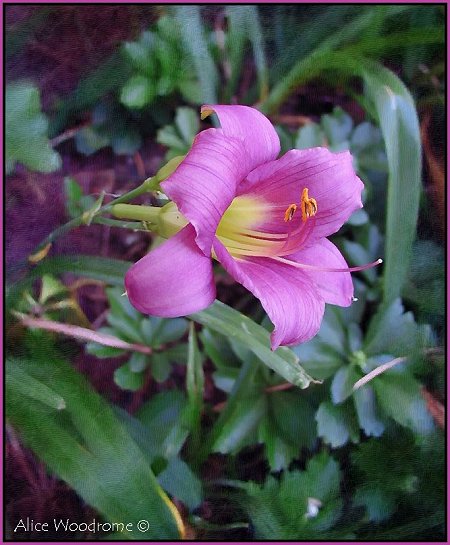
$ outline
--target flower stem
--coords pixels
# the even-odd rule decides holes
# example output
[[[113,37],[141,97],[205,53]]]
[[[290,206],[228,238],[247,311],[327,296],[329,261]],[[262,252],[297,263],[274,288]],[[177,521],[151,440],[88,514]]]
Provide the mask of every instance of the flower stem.
[[[155,223],[160,213],[161,208],[159,207],[137,205],[125,204],[115,204],[111,210],[112,215],[118,218],[127,219],[150,222],[151,223]]]
[[[86,212],[54,230],[38,245],[32,253],[32,255],[36,255],[44,248],[48,245],[51,244],[58,238],[75,228],[86,224],[86,218],[89,218],[89,223],[99,223],[99,216],[107,212],[110,212],[115,205],[128,202],[147,192],[150,192],[155,190],[159,184],[160,180],[159,176],[155,176],[145,180],[141,185],[113,200],[109,203],[100,207],[94,214],[87,214]]]
[[[121,228],[136,230],[149,231],[148,225],[146,226],[140,221],[123,221],[102,217],[95,217],[92,222],[92,223]]]
[[[71,220],[62,226],[58,227],[39,244],[29,258],[29,262],[35,263],[44,258],[47,254],[51,244],[58,238],[74,228],[92,223],[100,223],[112,225],[111,221],[108,223],[99,220],[99,216],[105,213],[112,213],[115,215],[112,211],[117,205],[128,202],[148,192],[159,190],[160,183],[173,173],[186,156],[177,156],[172,159],[166,164],[153,176],[145,180],[141,185],[106,204],[102,206],[96,203],[97,209],[94,208],[85,212],[80,216]],[[129,219],[140,220],[142,215],[142,221],[147,221],[151,223],[156,218],[160,211],[155,207],[145,207],[146,211],[143,215],[135,209],[132,215],[118,215],[122,218]],[[127,212],[131,214],[131,204]],[[135,205],[134,209],[143,208]],[[116,226],[124,227],[124,225],[113,224]],[[131,228],[138,228],[135,224]],[[154,211],[148,211],[152,208]],[[123,212],[128,209],[122,209]]]

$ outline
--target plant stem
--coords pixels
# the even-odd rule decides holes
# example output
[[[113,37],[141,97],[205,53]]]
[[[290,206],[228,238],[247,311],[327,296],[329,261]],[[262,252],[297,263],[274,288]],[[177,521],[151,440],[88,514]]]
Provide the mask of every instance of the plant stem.
[[[128,229],[147,231],[150,229],[146,228],[141,221],[125,221],[115,220],[110,218],[100,217],[95,217],[92,222],[92,223]]]
[[[161,179],[155,176],[145,180],[141,185],[113,200],[109,203],[100,207],[91,217],[86,212],[54,230],[38,245],[32,253],[32,255],[38,254],[40,250],[49,244],[51,244],[58,238],[75,228],[86,224],[86,218],[89,217],[90,223],[102,223],[97,219],[100,215],[106,212],[110,212],[115,205],[129,201],[147,192],[150,192],[156,189]]]
[[[152,223],[156,221],[159,215],[160,209],[159,207],[137,205],[125,204],[115,204],[111,211],[112,215],[119,218],[144,221]]]
[[[27,327],[40,329],[69,336],[87,342],[93,342],[107,346],[129,351],[137,352],[148,355],[152,354],[152,347],[134,343],[129,343],[111,335],[99,332],[83,327],[53,321],[40,318],[34,318],[27,316],[19,316],[22,324]]]

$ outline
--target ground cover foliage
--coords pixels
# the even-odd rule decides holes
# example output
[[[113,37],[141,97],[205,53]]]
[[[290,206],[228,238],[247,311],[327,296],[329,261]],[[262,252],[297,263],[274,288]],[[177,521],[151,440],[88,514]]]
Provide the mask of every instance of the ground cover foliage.
[[[45,538],[88,540],[104,539],[337,540],[445,540],[444,433],[445,364],[444,249],[444,10],[440,5],[362,5],[6,6],[5,166],[6,170],[6,538],[43,539],[41,532],[15,527],[26,516],[42,522],[63,518],[76,522],[73,530],[52,528]],[[142,315],[122,295],[124,273],[157,242],[142,222],[120,221],[101,214],[111,200],[137,187],[173,158],[188,152],[196,133],[212,124],[199,118],[199,106],[205,104],[253,104],[270,118],[280,137],[283,151],[326,145],[331,151],[351,150],[356,171],[365,184],[364,205],[332,239],[351,266],[384,258],[383,266],[353,274],[356,302],[346,309],[328,305],[318,336],[302,345],[270,351],[270,325],[259,302],[215,265],[218,300],[206,310],[170,320]],[[98,521],[131,523],[131,529],[104,526],[100,531],[81,529],[94,518]],[[383,364],[388,368],[357,390],[354,384]],[[161,195],[154,191],[138,198],[139,203],[162,204]]]

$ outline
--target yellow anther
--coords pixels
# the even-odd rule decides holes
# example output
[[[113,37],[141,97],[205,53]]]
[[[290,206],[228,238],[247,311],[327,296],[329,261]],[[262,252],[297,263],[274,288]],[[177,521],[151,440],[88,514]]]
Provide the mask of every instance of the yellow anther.
[[[317,203],[315,199],[308,196],[308,188],[304,188],[302,192],[300,203],[302,215],[303,222],[306,222],[308,218],[313,216],[317,213],[318,209]]]
[[[295,204],[290,204],[288,208],[286,209],[284,217],[284,221],[286,222],[291,221],[297,209],[297,205]]]

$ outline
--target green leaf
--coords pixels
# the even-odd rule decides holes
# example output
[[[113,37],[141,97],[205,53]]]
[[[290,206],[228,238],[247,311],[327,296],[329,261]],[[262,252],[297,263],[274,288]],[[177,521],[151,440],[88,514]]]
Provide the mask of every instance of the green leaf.
[[[229,394],[232,390],[239,373],[239,370],[235,368],[229,368],[214,372],[212,376],[214,381],[215,386],[219,389]]]
[[[299,359],[288,347],[281,347],[274,351],[270,350],[270,335],[265,329],[237,311],[217,301],[205,310],[194,314],[190,318],[219,333],[224,334],[241,342],[259,358],[263,363],[293,384],[302,388],[307,388],[313,379],[309,376],[299,364]]]
[[[200,6],[192,5],[186,5],[184,6],[174,6],[173,9],[183,45],[188,56],[192,62],[195,68],[195,72],[202,91],[202,101],[206,104],[217,104],[217,87],[219,79],[216,66],[210,54],[200,13]]]
[[[151,363],[150,365],[152,377],[159,383],[166,381],[169,377],[172,371],[172,367],[164,351],[161,353],[154,353],[151,358]]]
[[[29,285],[34,279],[42,277],[45,274],[51,274],[55,275],[70,272],[82,276],[102,281],[108,284],[123,287],[124,276],[132,263],[120,260],[93,256],[75,255],[69,256],[58,256],[46,258],[30,269],[25,281],[14,284],[18,287]]]
[[[100,359],[108,358],[112,358],[121,356],[126,353],[124,350],[112,347],[106,346],[101,345],[96,343],[86,343],[85,348],[86,352],[90,354],[95,356]],[[106,333],[105,329],[109,330],[110,332],[114,332],[115,336],[115,331],[110,328],[102,328],[98,331]]]
[[[68,215],[72,218],[79,216],[83,211],[80,206],[80,200],[83,195],[83,191],[81,187],[74,178],[68,177],[64,177],[64,191],[66,204],[66,208]]]
[[[265,452],[266,456],[272,472],[277,472],[288,468],[293,459],[299,454],[299,449],[287,441],[283,440],[278,434],[278,430],[276,425],[270,417],[270,415],[261,421],[258,430],[258,441],[264,444]]]
[[[153,321],[154,331],[152,338],[152,346],[156,346],[180,340],[187,331],[188,323],[184,318],[174,318],[172,319],[157,319]]]
[[[183,139],[183,141],[189,145],[191,145],[195,136],[200,130],[200,122],[198,113],[194,109],[186,107],[179,107],[176,112],[175,119],[175,123],[178,130]]]
[[[167,459],[177,455],[182,447],[188,434],[188,430],[182,421],[182,415],[186,405],[186,400],[184,394],[177,390],[172,390],[163,392],[157,394],[140,408],[136,415],[139,420],[145,427],[150,435],[153,439],[153,443],[161,456]]]
[[[349,219],[347,221],[347,225],[356,226],[360,226],[365,224],[369,221],[369,217],[366,211],[361,209],[358,210],[354,212],[353,212]]]
[[[142,337],[141,337],[137,322],[124,315],[118,315],[110,312],[107,317],[108,324],[115,330],[115,336],[123,339],[129,342],[136,343],[142,343],[143,341]]]
[[[185,155],[189,150],[200,127],[199,115],[194,109],[186,107],[179,107],[176,112],[174,125],[167,125],[158,130],[157,135],[157,141],[170,148],[166,155],[166,159],[179,155]]]
[[[41,289],[39,297],[39,302],[42,304],[46,303],[48,300],[56,296],[64,294],[68,292],[68,288],[61,282],[52,276],[50,275],[43,275],[41,283]]]
[[[389,518],[395,511],[395,498],[390,494],[378,488],[370,488],[361,487],[356,490],[353,500],[356,506],[362,506],[366,508],[369,520],[373,522],[380,522]]]
[[[351,136],[351,148],[352,152],[358,154],[365,150],[369,149],[371,152],[374,147],[383,144],[381,130],[369,122],[365,121],[356,126]]]
[[[206,327],[204,327],[199,335],[201,341],[205,352],[214,364],[217,369],[222,370],[228,370],[229,367],[238,365],[239,363],[234,352],[232,350],[228,341],[225,336],[212,332]]]
[[[187,149],[186,144],[178,133],[176,129],[173,125],[167,125],[158,130],[157,135],[157,142],[170,148],[181,150]]]
[[[20,366],[20,362],[17,362],[13,359],[8,359],[6,367],[6,380],[8,387],[13,390],[18,396],[27,397],[40,402],[47,406],[59,411],[66,408],[66,403],[63,397],[59,395],[43,383],[35,379]]]
[[[388,306],[383,306],[371,320],[365,340],[363,350],[369,356],[373,356],[381,354],[390,354],[401,357],[417,353],[419,351],[423,350],[429,340],[430,332],[427,326],[420,326],[415,323],[413,314],[409,312],[404,313],[404,308],[400,299],[396,299]]]
[[[181,79],[178,86],[183,99],[189,103],[194,104],[202,104],[202,90],[199,83],[196,79],[192,79],[192,76],[188,74],[186,79]]]
[[[298,452],[302,447],[311,448],[316,438],[316,426],[314,420],[314,409],[304,397],[302,392],[274,392],[267,395],[271,414],[279,435],[290,444],[295,446]]]
[[[118,135],[112,135],[111,140],[111,145],[115,154],[118,155],[131,155],[135,153],[140,148],[142,144],[142,140],[141,136],[137,130],[129,127],[126,132]]]
[[[384,139],[389,167],[384,275],[383,280],[384,289],[383,296],[385,302],[393,300],[399,296],[408,271],[411,255],[412,245],[415,238],[421,188],[421,155],[420,130],[414,101],[406,88],[394,74],[380,65],[372,65],[365,68],[363,74],[366,94],[375,105]]]
[[[307,149],[312,147],[316,147],[323,146],[325,141],[325,136],[319,124],[313,123],[309,123],[302,127],[298,131],[297,136],[294,147],[297,149]]]
[[[136,391],[142,388],[145,381],[145,377],[143,373],[138,373],[131,370],[128,363],[116,369],[114,373],[114,381],[120,388],[125,390]]]
[[[192,441],[195,450],[198,448],[200,437],[201,417],[203,409],[204,382],[203,361],[202,355],[199,349],[196,336],[194,323],[190,322],[189,335],[188,354],[186,376],[186,389],[188,398],[188,402],[185,414],[193,437]]]
[[[341,509],[341,502],[339,498],[339,489],[341,476],[337,462],[324,452],[309,460],[305,471],[284,472],[279,482],[269,476],[263,488],[252,483],[244,487],[248,494],[240,498],[241,505],[248,512],[255,530],[255,538],[260,539],[271,539],[275,536],[279,539],[292,540],[318,537],[331,527],[339,516]],[[316,510],[310,509],[314,505]]]
[[[419,453],[412,434],[399,434],[395,427],[378,440],[371,439],[361,444],[358,449],[353,452],[351,456],[352,463],[357,470],[354,474],[358,485],[355,495],[355,499],[358,504],[365,505],[372,520],[380,520],[389,516],[401,499],[404,504],[407,500],[406,494],[413,494],[417,490],[418,469],[423,466],[424,460],[419,457]],[[380,504],[381,500],[385,502],[384,509]],[[415,481],[416,485],[411,486]]]
[[[254,59],[256,70],[259,89],[259,94],[260,100],[264,100],[268,92],[268,88],[269,84],[268,79],[268,69],[265,54],[265,43],[257,6],[253,5],[249,5],[245,6],[238,6],[245,11],[245,17],[248,37],[252,45]]]
[[[362,376],[356,372],[354,366],[348,365],[339,369],[334,376],[331,386],[331,396],[334,404],[339,404],[343,402],[351,396],[353,392],[353,386],[358,379]]]
[[[178,458],[171,458],[166,468],[158,476],[158,480],[161,486],[172,496],[181,500],[191,511],[199,506],[203,498],[202,483],[186,463]]]
[[[129,369],[134,373],[140,373],[144,371],[148,367],[149,363],[149,357],[144,354],[136,352],[133,352],[130,357],[128,364]]]
[[[107,358],[117,357],[122,355],[126,353],[123,349],[116,348],[102,345],[94,342],[88,342],[85,346],[86,352],[95,356],[100,359]],[[113,337],[117,337],[117,333],[115,329],[108,327],[99,328],[98,332],[113,336]]]
[[[306,479],[306,487],[309,495],[319,499],[324,502],[338,496],[340,492],[340,472],[338,463],[324,451],[312,458],[308,461],[305,474]]]
[[[355,407],[360,427],[362,428],[367,436],[379,437],[383,434],[385,427],[384,423],[379,416],[379,411],[377,406],[374,392],[371,386],[366,385],[353,393]]]
[[[101,149],[110,145],[110,138],[106,135],[101,133],[96,127],[88,126],[77,132],[75,136],[75,142],[77,151],[87,156],[89,156]]]
[[[216,438],[211,450],[214,452],[227,453],[235,453],[245,446],[255,442],[257,428],[267,411],[267,403],[264,396],[259,396],[254,395],[245,399],[238,400],[233,404],[232,413],[227,415],[227,419],[220,428],[220,432]]]
[[[342,365],[346,363],[348,357],[346,345],[346,341],[347,333],[341,318],[339,310],[327,305],[319,332],[314,338],[307,342],[294,347],[293,350],[296,353],[305,369],[319,379],[323,380],[333,375]]]
[[[179,364],[186,364],[188,355],[188,344],[183,342],[178,342],[177,344],[166,349],[164,352],[169,362]]]
[[[377,397],[378,402],[384,412],[402,426],[407,427],[419,434],[426,434],[431,432],[434,428],[433,420],[427,409],[425,401],[421,394],[421,390],[420,385],[410,374],[405,372],[401,373],[391,370],[377,377],[373,380],[373,384]]]
[[[23,81],[7,84],[5,94],[5,132],[6,138],[5,155],[7,167],[7,173],[11,173],[15,163],[20,162],[31,170],[42,172],[52,172],[61,168],[61,158],[52,148],[47,136],[48,123],[47,118],[41,111],[39,89],[32,84]]]
[[[278,135],[280,142],[281,149],[280,154],[282,155],[296,147],[298,147],[294,145],[294,136],[288,129],[281,125],[275,125],[274,127]]]
[[[154,45],[155,38],[154,33],[145,30],[141,35],[138,41],[130,42],[125,42],[123,45],[123,51],[127,59],[130,60],[134,68],[138,71],[151,78],[155,75],[156,68],[152,50]]]
[[[66,482],[90,505],[111,522],[124,521],[132,523],[132,531],[121,534],[125,539],[179,539],[182,528],[173,514],[173,507],[157,482],[142,452],[123,426],[119,422],[109,406],[72,367],[55,355],[51,355],[48,350],[39,357],[39,361],[20,360],[21,369],[36,381],[51,384],[52,390],[64,399],[66,406],[62,411],[56,411],[45,404],[19,394],[15,388],[7,383],[7,417],[20,432],[22,439],[47,465],[50,470]],[[148,519],[151,512],[150,528],[145,532],[138,532],[136,525],[139,520]]]
[[[142,108],[153,101],[156,95],[155,89],[151,80],[142,75],[133,75],[128,81],[121,90],[120,97],[120,101],[129,108],[134,108],[138,109]]]
[[[144,316],[133,307],[124,293],[122,289],[114,287],[115,288],[107,288],[105,291],[108,298],[108,302],[110,306],[111,312],[118,316],[123,316],[123,317],[133,321],[138,321]]]
[[[443,248],[428,239],[427,241],[418,241],[414,247],[412,260],[407,282],[404,286],[402,294],[403,298],[413,303],[417,306],[420,313],[426,314],[426,321],[433,320],[433,323],[442,323],[442,317],[445,313],[445,305],[442,304],[442,295],[445,290],[445,261]]]
[[[350,440],[355,443],[359,443],[359,430],[353,410],[348,404],[336,406],[327,401],[321,404],[316,414],[317,428],[318,436],[323,438],[325,442],[335,448],[343,446]]]
[[[225,91],[225,95],[229,100],[236,92],[237,86],[242,73],[241,69],[244,56],[246,51],[245,47],[248,36],[247,31],[246,19],[242,15],[242,11],[246,6],[227,5],[225,9],[225,13],[228,23],[228,31],[225,36],[225,46],[228,56],[231,72]]]
[[[264,99],[268,91],[268,71],[264,49],[265,47],[263,32],[260,21],[259,11],[257,6],[249,5],[229,5],[226,9],[226,16],[228,21],[225,46],[231,72],[226,87],[225,94],[228,102],[237,90],[237,85],[242,74],[242,63],[248,50],[248,41],[251,44],[258,83],[260,100]]]
[[[321,123],[326,136],[330,145],[333,146],[349,140],[353,127],[353,121],[351,117],[339,107],[335,107],[332,114],[328,114],[321,117]]]

